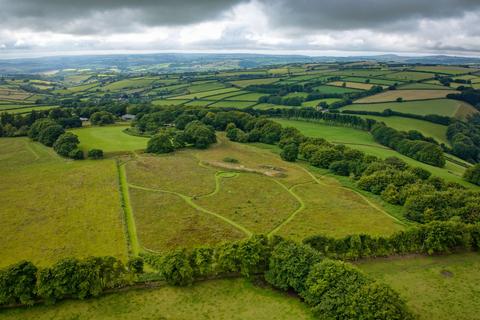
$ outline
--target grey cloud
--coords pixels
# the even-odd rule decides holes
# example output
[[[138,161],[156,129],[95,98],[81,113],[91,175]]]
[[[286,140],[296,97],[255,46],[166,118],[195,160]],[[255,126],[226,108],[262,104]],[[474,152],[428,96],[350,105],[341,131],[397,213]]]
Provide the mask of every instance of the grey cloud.
[[[438,19],[460,17],[469,12],[480,10],[480,1],[476,0],[401,0],[397,1],[383,0],[298,0],[294,1],[288,0],[259,0],[268,11],[272,23],[279,27],[286,26],[313,29],[342,30],[359,29],[374,29],[380,27],[384,30],[406,28],[415,28],[418,20],[423,18],[432,19]]]
[[[206,1],[194,0],[80,0],[73,1],[61,0],[0,0],[0,25],[7,27],[25,28],[40,31],[53,31],[62,33],[81,34],[93,34],[103,32],[119,32],[134,31],[143,26],[169,26],[186,25],[216,18],[224,12],[245,0],[210,0]]]

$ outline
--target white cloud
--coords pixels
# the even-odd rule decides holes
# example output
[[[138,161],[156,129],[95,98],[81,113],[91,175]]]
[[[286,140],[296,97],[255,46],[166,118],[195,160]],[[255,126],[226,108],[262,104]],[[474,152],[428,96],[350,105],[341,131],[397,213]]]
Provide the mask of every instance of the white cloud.
[[[218,50],[249,51],[268,50],[278,52],[302,52],[317,53],[339,51],[349,54],[357,52],[458,53],[469,55],[480,55],[480,9],[475,10],[477,1],[460,0],[449,15],[448,5],[456,3],[449,0],[438,0],[437,7],[426,0],[417,0],[416,8],[413,0],[406,0],[411,6],[402,5],[399,1],[389,2],[391,8],[397,8],[399,12],[391,14],[391,20],[386,19],[376,22],[374,12],[386,12],[389,6],[382,2],[376,8],[372,7],[370,18],[365,14],[370,10],[352,3],[350,12],[348,0],[339,0],[337,5],[330,3],[320,8],[317,1],[299,0],[297,8],[286,0],[273,3],[268,0],[232,1],[226,6],[214,1],[215,14],[206,14],[203,7],[201,11],[197,1],[191,8],[182,3],[181,9],[190,8],[190,12],[176,13],[175,0],[166,6],[162,16],[178,14],[182,24],[176,25],[171,18],[163,23],[160,16],[157,22],[151,15],[159,10],[152,1],[147,1],[149,6],[135,8],[122,1],[125,5],[111,8],[98,5],[97,11],[93,0],[87,1],[89,6],[81,10],[78,17],[67,20],[61,26],[56,22],[38,22],[34,13],[8,18],[9,24],[0,22],[0,53],[19,49],[37,52],[44,50],[54,51],[103,50]],[[348,21],[352,16],[356,7],[358,16],[354,21]],[[194,18],[196,9],[204,16]],[[68,17],[74,14],[63,7]],[[22,10],[32,9],[25,5]],[[16,0],[24,3],[29,0]],[[46,20],[54,18],[47,15]],[[366,0],[371,3],[378,0]]]

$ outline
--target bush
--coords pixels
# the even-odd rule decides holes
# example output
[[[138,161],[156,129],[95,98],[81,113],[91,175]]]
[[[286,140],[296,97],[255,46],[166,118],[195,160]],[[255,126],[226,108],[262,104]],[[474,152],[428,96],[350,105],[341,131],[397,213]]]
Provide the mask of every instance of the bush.
[[[54,143],[58,138],[61,135],[65,132],[62,126],[55,124],[57,125],[53,125],[43,128],[38,135],[37,138],[39,142],[47,146],[52,147]]]
[[[479,185],[480,185],[480,164],[477,164],[467,169],[464,174],[464,179],[474,184]]]
[[[41,131],[48,127],[57,125],[57,123],[53,120],[48,118],[44,118],[35,121],[30,128],[28,132],[28,135],[32,140],[37,141]]]
[[[104,155],[103,150],[99,149],[90,149],[88,153],[88,158],[93,159],[99,159],[103,158]]]
[[[93,113],[90,118],[90,122],[95,125],[99,125],[102,126],[107,124],[111,124],[115,123],[115,118],[113,114],[109,112],[105,111],[100,111]]]
[[[58,138],[53,145],[53,149],[60,155],[65,157],[69,157],[70,153],[74,150],[76,150],[79,143],[78,137],[74,134],[70,132],[67,132],[58,137]]]
[[[193,275],[194,275],[192,266],[190,264],[190,259],[185,249],[178,249],[170,253],[169,253],[163,257],[160,263],[159,269],[161,274],[169,284],[177,286],[183,286],[190,285],[193,281]]]
[[[286,161],[292,162],[296,161],[299,152],[298,147],[296,144],[292,143],[285,145],[280,154],[281,158]]]
[[[0,271],[0,305],[18,303],[29,304],[33,304],[35,298],[36,282],[37,281],[36,277],[37,269],[31,262],[26,261],[22,261]]]
[[[84,155],[83,151],[77,148],[72,150],[68,153],[68,157],[75,160],[79,160],[84,159]]]
[[[161,131],[161,132],[153,136],[148,142],[146,152],[151,153],[158,153],[156,154],[168,153],[172,152],[175,150],[172,139],[173,139],[172,135],[168,133],[165,131]]]
[[[303,292],[305,287],[305,281],[310,271],[310,268],[316,263],[321,261],[321,257],[319,253],[308,246],[299,244],[292,241],[282,241],[274,247],[269,262],[269,268],[265,275],[265,279],[271,284],[276,287],[285,290],[292,289],[298,292]]]

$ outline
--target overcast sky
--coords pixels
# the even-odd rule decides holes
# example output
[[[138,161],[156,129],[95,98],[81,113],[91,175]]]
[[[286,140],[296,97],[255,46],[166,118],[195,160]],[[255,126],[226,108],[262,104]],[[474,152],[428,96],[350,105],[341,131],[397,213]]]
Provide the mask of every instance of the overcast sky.
[[[74,0],[0,0],[0,56],[60,54],[71,52],[146,51],[179,51],[292,53],[318,55],[350,55],[370,53],[431,54],[450,54],[480,56],[480,0],[246,0]]]

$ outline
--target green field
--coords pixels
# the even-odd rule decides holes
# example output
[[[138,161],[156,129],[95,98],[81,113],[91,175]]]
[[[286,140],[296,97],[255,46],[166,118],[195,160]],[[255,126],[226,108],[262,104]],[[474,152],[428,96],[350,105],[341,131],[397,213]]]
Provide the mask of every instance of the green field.
[[[221,319],[255,320],[260,319],[270,320],[275,319],[314,319],[306,306],[298,299],[281,292],[266,288],[257,287],[245,280],[236,279],[234,280],[215,280],[199,283],[189,287],[166,287],[154,289],[134,290],[126,292],[111,294],[95,299],[82,301],[65,301],[52,306],[39,306],[28,308],[1,311],[0,318],[6,320],[20,319],[57,320],[70,319],[83,320],[96,319],[101,320],[120,319],[202,319],[206,320]]]
[[[410,308],[419,315],[420,319],[431,320],[429,319],[446,320],[454,319],[459,320],[469,320],[480,319],[480,301],[478,297],[480,293],[480,256],[477,252],[444,256],[435,256],[429,257],[419,256],[379,259],[363,262],[357,265],[368,274],[390,285],[405,298]]]
[[[449,94],[454,93],[458,93],[458,91],[450,90],[388,90],[390,91],[385,91],[372,96],[365,97],[355,101],[355,103],[374,103],[394,101],[401,97],[404,101],[413,100],[421,100],[434,99],[445,98]]]
[[[316,175],[301,166],[282,161],[278,155],[268,150],[231,142],[219,135],[220,142],[206,150],[183,150],[170,155],[156,156],[142,155],[126,163],[126,175],[140,248],[161,251],[181,247],[193,247],[203,244],[210,244],[228,240],[240,239],[255,233],[270,234],[277,233],[300,241],[304,236],[322,233],[338,237],[355,232],[371,232],[375,234],[389,234],[403,227],[382,208],[383,204],[373,197],[360,196],[357,192],[344,188],[335,180]],[[231,164],[222,160],[227,157],[237,159],[239,164]],[[328,201],[332,197],[345,199],[341,204]],[[318,199],[318,194],[323,194],[322,199]],[[351,211],[353,206],[359,211]]]
[[[126,240],[124,236],[118,186],[118,177],[115,162],[111,160],[95,161],[74,161],[61,159],[51,149],[23,138],[0,138],[0,145],[0,200],[2,204],[2,232],[0,236],[1,267],[26,259],[40,265],[50,264],[66,256],[86,257],[92,255],[112,255],[124,259],[127,253]],[[22,188],[12,188],[19,185]]]
[[[428,79],[430,78],[434,78],[434,74],[430,73],[421,72],[401,71],[403,72],[398,72],[392,73],[382,76],[382,78],[406,81],[415,80],[415,81]]]
[[[363,91],[361,90],[349,88],[339,87],[326,85],[322,85],[314,88],[316,90],[320,92],[320,93],[331,94],[341,94],[355,92]]]
[[[307,136],[316,137],[320,137],[332,142],[345,144],[350,147],[378,157],[383,158],[395,156],[403,160],[412,166],[421,167],[429,171],[433,174],[449,181],[456,182],[469,187],[475,188],[475,186],[462,179],[465,168],[449,161],[447,161],[445,168],[436,167],[420,162],[405,156],[391,149],[385,147],[375,142],[372,137],[368,132],[347,127],[342,127],[332,126],[319,122],[314,122],[280,119],[274,119],[283,126],[292,126],[298,128],[301,132]]]
[[[31,107],[25,107],[6,110],[5,111],[5,112],[13,114],[18,114],[29,113],[33,111],[41,111],[50,110],[56,108],[58,108],[58,106],[35,106]]]
[[[302,106],[307,107],[314,107],[323,102],[327,103],[329,105],[335,102],[340,101],[341,101],[341,99],[335,98],[327,98],[323,99],[320,99],[308,101],[303,102],[302,105]]]
[[[360,117],[373,119],[378,121],[383,122],[389,126],[397,130],[403,131],[416,130],[420,132],[425,136],[434,138],[437,142],[442,143],[449,145],[449,143],[446,136],[447,126],[421,120],[409,118],[393,116],[389,117],[385,117],[365,115]]]
[[[147,144],[148,139],[146,138],[129,135],[122,131],[129,127],[119,125],[115,126],[93,127],[82,128],[70,130],[79,137],[80,143],[80,148],[85,151],[92,149],[101,149],[107,153],[112,152],[131,151],[145,149]]]
[[[369,111],[382,112],[387,109],[400,112],[422,115],[435,114],[452,117],[457,117],[464,119],[466,115],[478,112],[470,105],[462,101],[447,99],[435,99],[435,100],[400,102],[374,103],[354,104],[343,107],[339,110],[350,110]]]

